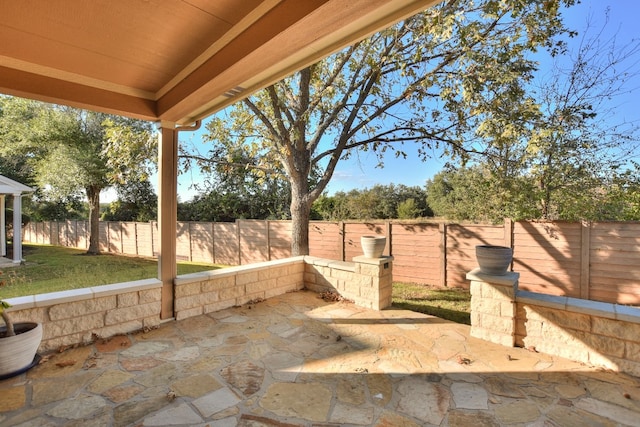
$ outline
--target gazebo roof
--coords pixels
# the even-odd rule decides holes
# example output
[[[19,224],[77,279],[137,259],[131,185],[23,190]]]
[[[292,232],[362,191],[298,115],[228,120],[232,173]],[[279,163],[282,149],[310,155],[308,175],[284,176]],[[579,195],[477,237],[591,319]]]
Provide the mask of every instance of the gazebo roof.
[[[34,192],[35,190],[32,188],[13,180],[2,175],[0,175],[0,194],[13,194]]]
[[[154,121],[160,120],[185,125],[207,116],[354,42],[431,6],[440,0],[165,0],[159,1],[105,0],[23,0],[3,2],[0,18],[0,93],[8,94]]]

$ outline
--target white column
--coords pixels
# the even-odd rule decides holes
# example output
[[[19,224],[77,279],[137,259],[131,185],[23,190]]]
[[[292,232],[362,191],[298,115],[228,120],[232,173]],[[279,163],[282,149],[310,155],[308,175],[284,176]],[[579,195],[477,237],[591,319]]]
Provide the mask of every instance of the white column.
[[[0,257],[6,256],[6,229],[5,208],[5,195],[0,195]]]
[[[13,196],[13,262],[18,264],[22,262],[22,236],[21,221],[22,217],[21,210],[22,205],[21,200],[21,194],[16,192]]]
[[[174,123],[161,122],[160,126],[158,170],[159,183],[158,212],[159,246],[158,251],[158,277],[163,283],[161,301],[161,319],[173,318],[174,308],[173,282],[177,274],[176,256],[177,218],[177,154],[178,138]]]

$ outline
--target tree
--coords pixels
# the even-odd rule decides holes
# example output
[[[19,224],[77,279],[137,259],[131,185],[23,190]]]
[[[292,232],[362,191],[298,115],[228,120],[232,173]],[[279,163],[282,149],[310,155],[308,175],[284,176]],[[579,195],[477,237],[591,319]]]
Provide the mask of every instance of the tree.
[[[45,200],[52,201],[70,199],[84,192],[89,204],[90,238],[88,253],[99,254],[99,226],[100,192],[111,185],[146,178],[150,160],[155,159],[155,143],[151,136],[151,124],[136,120],[10,97],[0,97],[0,156],[8,153],[19,154],[27,158]]]
[[[422,188],[391,184],[386,186],[376,185],[369,189],[359,190],[355,189],[348,192],[338,192],[332,196],[321,195],[313,204],[314,217],[327,220],[342,220],[355,219],[359,220],[378,219],[391,219],[400,218],[405,219],[429,216],[433,213],[426,204],[426,193]]]
[[[589,20],[576,49],[569,52],[568,58],[557,57],[549,76],[532,81],[535,86],[532,92],[542,106],[540,117],[534,121],[534,130],[527,142],[525,161],[528,176],[536,183],[536,197],[541,211],[540,216],[545,219],[596,219],[606,216],[607,195],[618,178],[628,170],[628,159],[638,156],[638,124],[625,121],[622,107],[613,103],[618,98],[637,88],[625,84],[639,77],[638,56],[640,52],[640,41],[634,40],[622,45],[618,43],[617,34],[608,37],[605,32],[609,15],[606,10],[604,24],[597,30]]]
[[[443,146],[446,154],[464,155],[478,150],[474,148],[479,136],[474,132],[490,119],[496,110],[510,111],[515,118],[536,108],[523,94],[522,87],[535,69],[535,63],[526,58],[527,53],[546,47],[558,52],[563,46],[555,44],[554,37],[564,31],[559,12],[560,4],[571,5],[574,0],[553,0],[534,2],[485,0],[477,2],[456,0],[443,3],[372,36],[253,95],[208,123],[208,140],[216,143],[206,156],[192,155],[200,163],[214,162],[249,167],[258,174],[268,174],[274,165],[283,171],[291,186],[292,255],[307,254],[310,211],[312,204],[324,191],[339,161],[351,155],[354,150],[373,150],[380,155],[390,150],[403,157],[402,143],[421,143],[420,155],[426,158],[434,147]],[[315,169],[321,171],[316,184],[310,185],[310,176]]]
[[[144,179],[124,184],[116,184],[116,190],[118,195],[118,199],[110,203],[108,208],[102,215],[102,220],[107,221],[128,221],[147,222],[157,219],[157,210],[158,198],[151,184],[148,179]]]
[[[588,21],[582,36],[577,40],[576,47],[555,58],[552,69],[548,74],[535,76],[524,89],[532,101],[541,107],[516,121],[508,110],[499,111],[479,129],[487,145],[483,151],[489,155],[475,161],[477,166],[471,169],[446,170],[430,183],[429,202],[439,214],[458,219],[488,219],[494,221],[507,216],[515,219],[580,220],[620,220],[634,217],[631,201],[636,187],[634,167],[628,160],[638,156],[638,123],[626,122],[623,106],[617,103],[618,98],[638,88],[627,85],[638,76],[638,55],[640,51],[640,41],[634,40],[625,44],[618,44],[617,34],[606,36],[606,21],[593,35],[594,25]],[[482,199],[492,202],[481,203]]]

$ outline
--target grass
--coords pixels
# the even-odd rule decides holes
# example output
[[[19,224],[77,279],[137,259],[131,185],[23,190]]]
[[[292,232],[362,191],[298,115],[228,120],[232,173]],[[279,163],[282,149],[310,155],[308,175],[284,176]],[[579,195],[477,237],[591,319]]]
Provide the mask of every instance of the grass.
[[[425,285],[411,283],[393,282],[392,303],[393,307],[419,312],[456,322],[470,325],[470,294],[468,290],[457,288],[443,288]]]
[[[157,261],[153,259],[105,254],[99,256],[87,255],[85,251],[71,248],[41,245],[23,245],[23,256],[26,260],[26,265],[2,269],[0,277],[0,299],[26,295],[30,295],[109,284],[157,277]],[[179,262],[177,267],[179,275],[224,267],[219,265]]]
[[[23,256],[27,261],[25,266],[11,267],[0,271],[0,299],[102,285],[157,277],[157,263],[154,259],[108,254],[97,256],[88,255],[82,250],[64,247],[41,245],[23,245]],[[470,296],[468,291],[456,288],[442,288],[411,283],[394,282],[393,287],[393,306],[439,317],[460,323],[470,324]],[[179,275],[206,270],[218,269],[224,267],[219,265],[180,262],[177,266]]]

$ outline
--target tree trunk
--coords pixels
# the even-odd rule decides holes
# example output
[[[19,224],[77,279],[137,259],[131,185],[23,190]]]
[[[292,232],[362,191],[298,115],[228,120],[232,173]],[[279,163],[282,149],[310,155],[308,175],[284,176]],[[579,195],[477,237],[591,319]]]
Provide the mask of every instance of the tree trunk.
[[[99,235],[99,222],[100,200],[101,187],[93,185],[86,188],[86,192],[89,203],[89,214],[90,232],[89,247],[87,251],[88,254],[96,255],[100,254]]]
[[[308,196],[305,191],[300,191],[299,186],[292,182],[292,198],[291,205],[292,231],[291,256],[309,255],[309,230],[310,208],[310,204]]]

